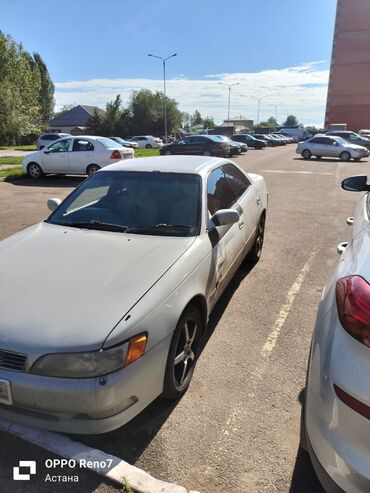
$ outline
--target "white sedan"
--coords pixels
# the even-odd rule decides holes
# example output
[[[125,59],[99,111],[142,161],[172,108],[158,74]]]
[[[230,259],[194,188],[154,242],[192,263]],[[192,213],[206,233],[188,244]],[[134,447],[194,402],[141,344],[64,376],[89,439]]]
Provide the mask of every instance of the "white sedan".
[[[54,174],[74,174],[89,175],[106,166],[120,160],[134,158],[135,156],[134,150],[123,146],[109,138],[96,136],[80,136],[74,137],[70,136],[58,140],[43,149],[27,155],[23,160],[23,172],[34,178],[40,178],[44,175],[49,173]]]
[[[0,417],[64,432],[97,433],[115,429],[130,420],[160,395],[173,400],[180,397],[189,385],[199,353],[201,340],[212,309],[244,259],[255,264],[261,256],[267,205],[267,194],[264,180],[260,175],[246,173],[230,160],[198,156],[161,156],[116,163],[93,174],[64,200],[50,199],[48,206],[53,211],[48,219],[0,242]]]
[[[163,145],[163,141],[159,138],[150,135],[146,135],[144,136],[135,136],[130,138],[128,142],[136,142],[139,146],[139,148],[144,148],[148,149],[155,148],[161,148]]]

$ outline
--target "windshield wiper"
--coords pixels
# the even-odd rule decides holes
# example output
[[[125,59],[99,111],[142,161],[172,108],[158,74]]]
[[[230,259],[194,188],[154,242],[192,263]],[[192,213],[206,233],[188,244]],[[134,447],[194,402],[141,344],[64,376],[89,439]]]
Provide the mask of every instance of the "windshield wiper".
[[[193,227],[188,225],[176,224],[159,223],[157,224],[150,225],[139,227],[133,227],[127,228],[126,232],[129,233],[144,233],[148,231],[162,231],[175,230],[183,232],[183,231],[187,232],[193,229]]]
[[[85,221],[66,223],[61,223],[61,225],[71,227],[99,230],[107,231],[120,232],[126,232],[128,226],[102,222],[97,220],[91,220],[89,221]]]

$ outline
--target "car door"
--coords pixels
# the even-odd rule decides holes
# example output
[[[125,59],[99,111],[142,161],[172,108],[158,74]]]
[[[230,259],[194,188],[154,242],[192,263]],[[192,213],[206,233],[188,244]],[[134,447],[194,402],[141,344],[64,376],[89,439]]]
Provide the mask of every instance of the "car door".
[[[192,146],[190,137],[188,137],[183,139],[176,144],[173,149],[174,154],[190,154]]]
[[[219,167],[211,171],[207,178],[207,204],[209,219],[208,230],[208,234],[212,247],[212,268],[213,276],[210,284],[209,299],[210,307],[214,305],[229,281],[235,271],[236,263],[245,241],[245,233],[244,229],[241,225],[243,218],[237,223],[231,225],[219,226],[215,225],[211,218],[219,210],[233,208],[236,204],[234,194],[222,168],[223,167]]]
[[[69,173],[69,150],[73,139],[69,138],[59,140],[41,151],[43,152],[41,162],[42,160],[42,168],[45,173]]]
[[[315,137],[307,142],[304,147],[308,147],[312,154],[314,155],[325,156],[325,149],[326,151],[324,144],[323,139],[319,137]]]
[[[247,177],[234,165],[232,163],[223,165],[223,170],[233,192],[235,198],[236,204],[235,206],[240,215],[239,228],[241,231],[242,235],[241,239],[242,241],[240,253],[243,256],[249,251],[253,244],[255,239],[256,231],[262,212],[262,202],[261,198]]]
[[[69,172],[71,173],[82,174],[86,173],[87,166],[90,164],[99,164],[94,157],[94,146],[91,141],[82,137],[78,137],[73,139],[72,149],[69,158]]]
[[[325,156],[332,157],[338,157],[338,144],[336,140],[328,137],[324,137],[320,139],[324,142],[322,144],[324,151],[323,155]]]

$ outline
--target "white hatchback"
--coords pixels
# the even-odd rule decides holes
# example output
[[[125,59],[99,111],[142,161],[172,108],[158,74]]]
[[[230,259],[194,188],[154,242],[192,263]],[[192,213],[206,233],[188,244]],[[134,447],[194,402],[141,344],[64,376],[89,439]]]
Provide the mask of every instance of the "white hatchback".
[[[90,175],[102,168],[117,161],[124,159],[135,158],[134,150],[129,148],[124,147],[111,139],[105,137],[93,136],[73,136],[60,139],[41,150],[27,155],[23,160],[23,172],[34,178],[39,178],[48,173],[57,174],[73,174]]]

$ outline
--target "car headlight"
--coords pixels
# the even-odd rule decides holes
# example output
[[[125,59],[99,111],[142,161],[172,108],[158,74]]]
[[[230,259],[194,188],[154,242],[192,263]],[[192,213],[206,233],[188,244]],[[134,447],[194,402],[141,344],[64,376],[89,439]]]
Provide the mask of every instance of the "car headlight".
[[[89,378],[102,376],[118,370],[132,363],[142,356],[146,346],[147,338],[147,334],[141,334],[134,337],[122,344],[106,349],[95,351],[76,353],[53,353],[44,355],[37,359],[30,369],[30,373],[33,374],[51,377],[72,378]]]

